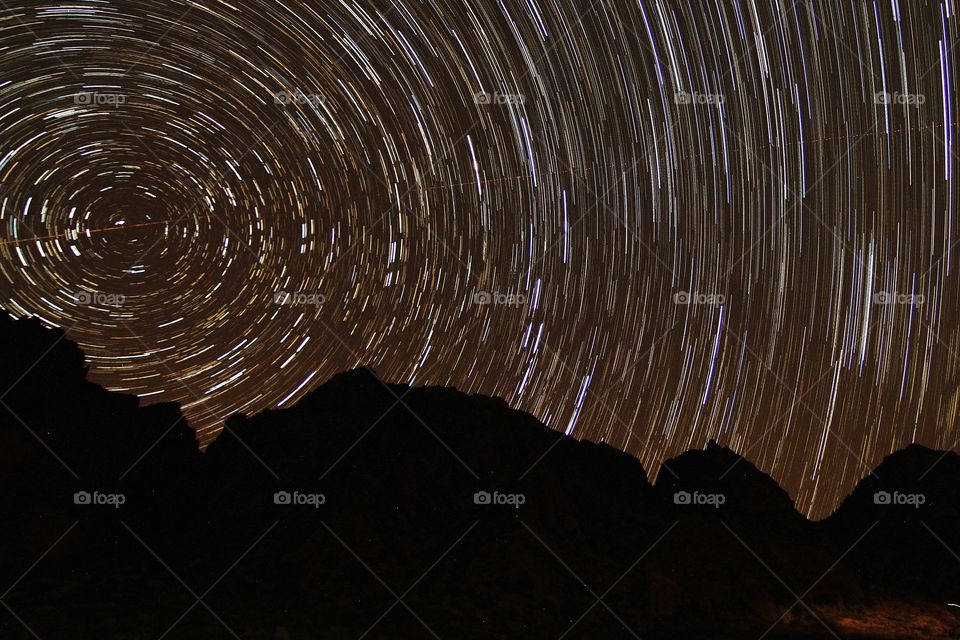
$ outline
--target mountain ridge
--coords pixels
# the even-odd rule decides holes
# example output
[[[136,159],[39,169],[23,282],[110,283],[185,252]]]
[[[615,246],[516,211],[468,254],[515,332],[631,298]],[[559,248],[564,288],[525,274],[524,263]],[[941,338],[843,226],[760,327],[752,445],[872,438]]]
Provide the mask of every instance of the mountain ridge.
[[[356,636],[370,629],[369,637],[674,637],[702,638],[780,637],[950,637],[960,629],[960,617],[945,605],[960,600],[960,526],[960,470],[956,454],[914,446],[889,455],[826,520],[809,521],[775,480],[744,458],[716,443],[680,454],[651,482],[639,459],[612,447],[560,434],[500,399],[443,388],[386,384],[367,366],[333,376],[289,408],[232,416],[203,453],[177,404],[142,405],[136,396],[113,393],[87,381],[82,352],[59,332],[0,315],[0,386],[0,511],[12,525],[0,529],[0,576],[14,585],[6,604],[51,636],[118,638],[148,630],[156,637],[196,600],[181,585],[218,585],[208,606],[218,615],[189,614],[168,637],[238,637],[240,628],[263,634],[276,626],[304,638]],[[5,638],[31,637],[14,616],[0,622]]]

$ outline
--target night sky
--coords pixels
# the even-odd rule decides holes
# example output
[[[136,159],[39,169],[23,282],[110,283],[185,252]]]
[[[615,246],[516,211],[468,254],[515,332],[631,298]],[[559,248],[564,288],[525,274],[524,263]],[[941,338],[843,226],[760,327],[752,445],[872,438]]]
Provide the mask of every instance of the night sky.
[[[385,380],[496,395],[574,437],[603,441],[637,456],[654,476],[665,459],[715,439],[753,461],[783,485],[806,514],[823,518],[883,456],[914,441],[942,449],[957,445],[960,372],[960,221],[958,217],[958,6],[955,0],[597,0],[366,2],[261,0],[6,2],[0,10],[0,298],[5,309],[61,327],[86,351],[93,380],[152,402],[179,401],[203,442],[211,441],[227,415],[289,405],[337,372],[367,364]]]

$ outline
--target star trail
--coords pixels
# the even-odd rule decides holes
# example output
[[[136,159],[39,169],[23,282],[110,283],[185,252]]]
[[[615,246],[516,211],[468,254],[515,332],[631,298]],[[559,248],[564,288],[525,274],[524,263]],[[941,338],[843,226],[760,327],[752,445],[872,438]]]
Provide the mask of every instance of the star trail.
[[[606,443],[636,455],[653,475],[669,457],[713,439],[748,457],[790,491],[802,512],[822,518],[884,455],[912,441],[943,449],[957,445],[960,359],[957,191],[957,5],[955,1],[556,0],[380,2],[258,0],[9,2],[0,6],[0,297],[4,308],[63,328],[86,352],[95,382],[154,401],[179,401],[203,442],[210,442],[228,415],[290,405],[336,372],[368,364],[386,381],[448,386],[503,398],[561,432]]]

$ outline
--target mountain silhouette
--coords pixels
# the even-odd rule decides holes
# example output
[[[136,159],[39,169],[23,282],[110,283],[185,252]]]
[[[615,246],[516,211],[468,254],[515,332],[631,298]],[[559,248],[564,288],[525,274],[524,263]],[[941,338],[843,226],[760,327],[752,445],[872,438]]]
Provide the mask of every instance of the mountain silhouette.
[[[616,449],[562,435],[501,400],[443,388],[387,384],[366,367],[336,375],[289,408],[233,417],[204,452],[176,404],[141,405],[137,397],[108,391],[89,382],[82,352],[62,332],[0,313],[0,508],[5,526],[0,527],[0,637],[7,638],[719,638],[956,638],[959,631],[960,567],[960,462],[956,454],[912,446],[893,454],[864,479],[829,519],[809,522],[775,481],[737,453],[713,443],[667,461],[653,484],[638,460]]]
[[[957,526],[960,520],[960,456],[952,452],[935,451],[917,444],[913,444],[890,455],[869,475],[864,478],[824,524],[841,544],[850,545],[860,537],[865,525],[874,527],[852,550],[849,558],[869,580],[893,590],[901,590],[935,597],[947,595],[956,603],[960,577],[956,570],[960,563],[960,531]]]

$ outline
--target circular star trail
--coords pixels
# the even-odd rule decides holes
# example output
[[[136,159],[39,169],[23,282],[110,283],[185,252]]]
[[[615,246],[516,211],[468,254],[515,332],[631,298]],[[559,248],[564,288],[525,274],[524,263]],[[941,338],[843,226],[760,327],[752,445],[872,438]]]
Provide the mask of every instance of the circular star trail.
[[[368,363],[387,381],[445,385],[502,397],[563,432],[612,444],[639,457],[653,474],[668,457],[713,438],[753,460],[791,492],[803,512],[823,517],[883,455],[912,441],[951,449],[958,435],[958,294],[956,1],[680,1],[355,2],[78,0],[70,3],[10,1],[0,12],[0,299],[7,310],[65,328],[87,353],[94,381],[156,401],[179,401],[204,442],[214,437],[227,415],[289,405],[336,372]]]

